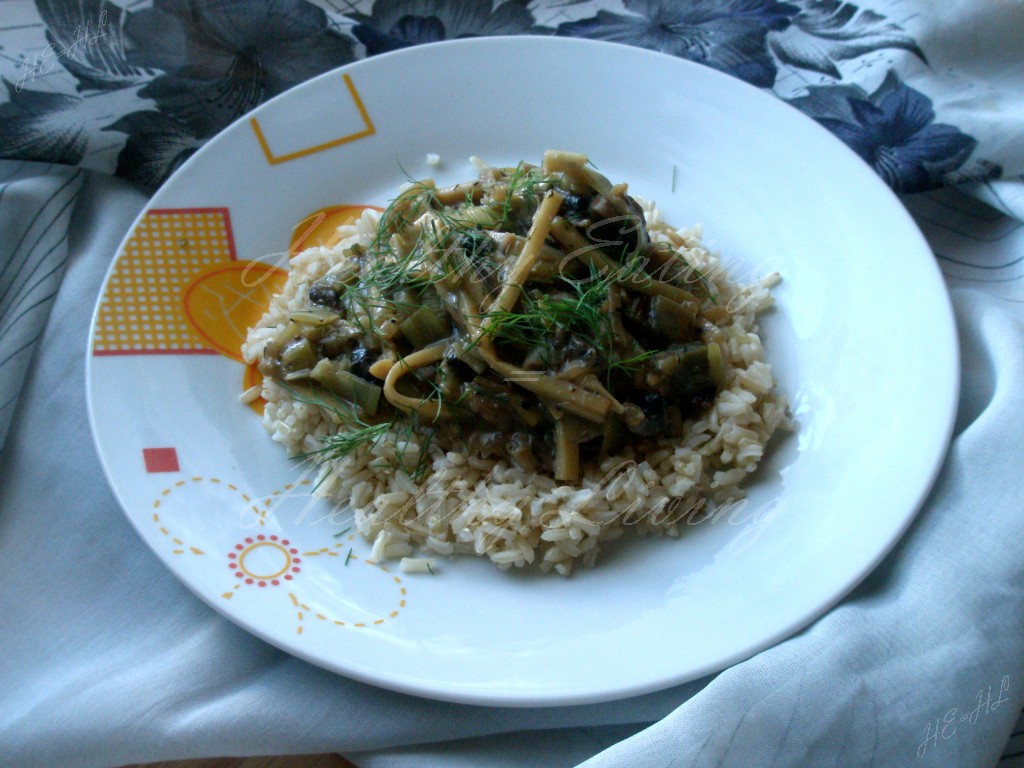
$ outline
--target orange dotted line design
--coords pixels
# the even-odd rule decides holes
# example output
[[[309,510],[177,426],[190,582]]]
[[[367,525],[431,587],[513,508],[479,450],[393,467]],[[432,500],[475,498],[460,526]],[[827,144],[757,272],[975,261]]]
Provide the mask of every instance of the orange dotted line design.
[[[161,505],[163,499],[170,496],[173,490],[183,487],[189,483],[197,484],[205,481],[215,485],[221,485],[236,494],[247,504],[256,517],[257,524],[261,526],[265,525],[265,521],[268,511],[266,504],[260,505],[253,500],[251,496],[241,490],[235,485],[231,483],[223,483],[219,478],[213,477],[205,478],[201,476],[194,476],[187,480],[178,480],[172,485],[162,490],[159,497],[153,501],[153,508],[158,509]],[[153,517],[157,518],[157,512]],[[154,522],[160,522],[155,518]],[[163,527],[160,532],[164,532]]]
[[[189,546],[185,549],[185,543],[180,539],[171,535],[169,531],[165,526],[161,524],[161,519],[158,513],[154,512],[151,519],[159,526],[158,530],[165,536],[171,539],[176,548],[172,549],[172,554],[179,555],[185,554],[187,551],[194,555],[203,555],[206,553],[195,546]],[[158,506],[159,500],[154,505]]]
[[[323,547],[317,550],[308,551],[303,553],[304,556],[310,557],[323,556],[337,557],[341,555],[337,550],[341,549],[348,543],[354,540],[356,536],[349,534],[344,542],[337,543],[329,547]],[[353,555],[351,559],[356,559]],[[372,561],[366,561],[372,563]]]
[[[157,526],[161,534],[169,538],[177,548],[171,550],[174,555],[186,554],[186,543],[178,537],[172,535],[163,522],[158,511],[153,511],[152,520]],[[181,487],[187,484],[187,480],[180,480],[162,490],[159,497],[153,501],[153,510],[159,510],[164,499],[170,495],[174,488]],[[188,546],[187,551],[194,555],[203,555],[206,553],[194,546]],[[213,484],[221,484],[221,479],[214,477],[204,479]],[[193,483],[203,482],[204,478],[200,476],[190,478]],[[228,488],[238,492],[238,488],[230,484],[224,484]],[[248,501],[248,496],[242,495]]]
[[[283,579],[289,581],[301,570],[299,552],[288,540],[272,535],[253,534],[240,543],[228,556],[233,575],[239,580],[230,589],[220,594],[222,598],[230,600],[246,584],[264,587],[281,584]],[[177,481],[162,490],[153,503],[152,520],[162,535],[168,537],[174,545],[173,554],[181,554],[205,555],[198,547],[189,546],[166,527],[159,511],[167,499],[175,490],[193,484],[208,483],[224,487],[241,498],[256,514],[260,525],[264,525],[269,501],[302,485],[310,485],[312,481],[305,479],[273,491],[265,497],[268,501],[261,506],[248,494],[232,483],[227,483],[216,477],[197,476]],[[288,594],[297,615],[297,634],[302,634],[304,622],[308,616],[335,626],[361,629],[384,624],[388,619],[395,619],[406,606],[407,592],[400,577],[393,575],[389,568],[370,559],[355,556],[349,547],[344,563],[359,562],[377,569],[389,577],[398,589],[398,604],[385,617],[362,621],[344,621],[314,610],[304,603],[292,592]],[[271,548],[282,563],[273,573],[265,573],[247,564],[246,560],[254,551]],[[349,535],[345,541],[301,553],[301,557],[340,557],[339,550],[354,540],[355,535]]]
[[[271,499],[279,496],[283,493],[293,490],[298,486],[307,486],[313,484],[310,480],[304,479],[295,484],[286,484],[282,489],[274,490],[268,496],[263,497],[264,501],[255,500],[248,494],[242,491],[235,485],[231,483],[223,483],[223,487],[235,493],[248,505],[248,509],[254,514],[257,526],[265,526]],[[175,488],[184,487],[189,481],[185,480],[179,480],[169,487],[162,490],[160,496],[165,497],[169,496]],[[201,476],[195,476],[190,478],[191,483],[200,483],[204,480],[213,484],[222,484],[221,480],[215,477],[205,478]],[[161,498],[157,498],[153,504],[154,509],[159,508],[161,504]]]
[[[280,489],[272,491],[268,496],[271,497],[275,497],[295,489],[297,485],[307,486],[312,484],[312,481],[308,479],[304,479],[295,484],[287,484]]]
[[[397,608],[390,611],[386,617],[361,622],[345,621],[334,618],[313,610],[310,606],[304,603],[293,593],[289,592],[289,597],[296,611],[297,625],[296,634],[303,634],[303,623],[309,615],[332,626],[349,627],[360,629],[382,625],[389,619],[395,619],[406,605],[407,592],[400,578],[391,574],[387,568],[369,559],[361,559],[349,553],[345,561],[360,562],[378,569],[389,575],[398,588],[400,597]]]
[[[214,477],[193,476],[187,480],[179,480],[161,491],[159,497],[153,501],[152,521],[156,524],[161,534],[171,539],[176,548],[171,550],[172,554],[179,555],[189,552],[194,555],[202,555],[206,553],[194,546],[187,546],[180,538],[173,536],[162,520],[158,511],[166,499],[175,489],[183,487],[190,483],[195,484],[206,482],[216,485],[220,485],[236,494],[248,505],[250,510],[256,515],[257,525],[264,526],[268,512],[268,503],[260,504],[254,501],[252,497],[231,483],[224,483],[221,479]],[[270,496],[279,496],[282,492],[293,490],[296,486],[288,483],[282,490],[274,490]],[[301,480],[298,485],[309,485],[312,481],[306,480]]]
[[[266,517],[269,512],[269,506],[275,498],[295,490],[297,486],[307,486],[312,485],[312,481],[308,479],[304,479],[292,484],[287,484],[280,489],[275,490],[263,498],[265,499],[262,509],[258,514],[258,523],[260,526],[265,525],[265,521]]]

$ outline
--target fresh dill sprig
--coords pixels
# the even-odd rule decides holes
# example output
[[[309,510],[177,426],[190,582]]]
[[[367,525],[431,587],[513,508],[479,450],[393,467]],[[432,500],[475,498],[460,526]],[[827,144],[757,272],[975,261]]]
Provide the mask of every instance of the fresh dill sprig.
[[[479,316],[488,318],[483,332],[495,341],[532,349],[545,350],[550,346],[552,335],[558,331],[573,334],[596,351],[605,362],[605,384],[610,387],[612,372],[632,374],[642,369],[643,364],[657,354],[657,350],[646,350],[629,358],[617,359],[615,353],[616,338],[612,316],[608,309],[609,292],[615,283],[627,283],[633,275],[642,272],[644,261],[635,253],[616,273],[601,275],[592,267],[590,277],[575,280],[563,279],[572,292],[567,297],[547,294],[537,298],[528,293],[522,294],[520,310],[498,311]],[[550,364],[544,356],[541,361],[546,366]]]
[[[654,271],[652,276],[659,280],[678,286],[680,278],[687,287],[696,287],[695,283],[701,287],[704,293],[713,305],[717,305],[716,287],[710,278],[694,265],[690,263],[670,245],[666,243],[653,243],[651,249],[659,249],[663,254],[667,253],[668,259],[678,263],[672,266],[670,261]]]
[[[456,280],[472,269],[473,255],[467,258],[462,255],[466,237],[479,237],[487,231],[507,230],[511,228],[523,202],[527,211],[537,204],[544,189],[551,185],[551,180],[536,169],[520,163],[513,169],[504,172],[507,191],[504,201],[485,203],[493,208],[495,221],[483,224],[463,212],[476,206],[471,189],[467,190],[463,204],[447,205],[440,202],[437,189],[430,183],[414,179],[406,174],[408,186],[392,199],[381,215],[373,238],[366,248],[370,258],[366,260],[356,280],[346,285],[339,297],[339,304],[348,309],[348,319],[366,335],[376,334],[375,319],[380,314],[415,307],[395,296],[402,290],[425,290],[435,283]],[[428,212],[432,218],[426,226],[414,227],[415,221]],[[397,251],[392,246],[392,236],[405,241]]]
[[[627,374],[631,374],[641,370],[643,364],[658,354],[658,350],[646,350],[644,352],[629,358],[622,359],[609,362],[609,370],[620,371]]]
[[[399,430],[396,434],[393,446],[396,460],[395,469],[406,473],[413,482],[420,482],[430,468],[431,464],[429,450],[434,438],[434,431],[417,432],[412,416],[403,420]],[[418,449],[409,461],[407,457],[411,456],[410,446],[415,438],[419,438]]]
[[[282,382],[277,383],[288,392],[294,401],[314,406],[333,414],[342,425],[341,431],[320,437],[321,447],[295,456],[296,459],[318,461],[339,460],[356,452],[366,445],[373,445],[384,437],[392,426],[391,420],[372,424],[365,421],[359,414],[357,406],[347,401],[338,398],[325,389],[322,394],[331,397],[336,403],[332,404],[317,396],[320,392],[306,394]],[[328,479],[329,475],[325,475],[317,482],[317,487]]]
[[[701,270],[691,266],[691,268],[696,275],[700,283],[704,289],[707,296],[713,305],[717,306],[718,303],[715,291],[716,286],[714,284]]]
[[[415,427],[415,416],[396,415],[393,419],[369,424],[358,413],[355,406],[339,399],[337,407],[312,397],[304,396],[292,388],[286,387],[295,401],[317,406],[337,415],[342,424],[338,432],[320,437],[321,447],[296,456],[297,459],[339,460],[356,453],[366,447],[375,445],[394,430],[394,447],[396,462],[389,464],[418,482],[430,467],[429,449],[433,439],[433,431],[418,431]],[[432,391],[425,399],[436,399],[449,407],[457,407],[468,393],[461,393],[459,398],[452,403],[444,402],[441,389],[431,382]],[[407,448],[418,437],[420,446],[411,462],[407,460]]]
[[[333,434],[320,437],[323,447],[309,453],[305,456],[319,455],[324,460],[338,460],[355,453],[367,446],[373,446],[381,440],[390,432],[394,431],[394,449],[396,462],[392,464],[394,468],[407,474],[414,482],[418,482],[430,467],[429,449],[433,439],[433,431],[420,432],[415,429],[414,417],[410,416],[405,418],[397,417],[390,421],[385,421],[375,424],[360,423]],[[417,437],[420,445],[411,462],[407,460],[408,448]]]
[[[386,421],[376,424],[366,424],[321,437],[324,447],[316,452],[324,454],[327,459],[337,460],[354,453],[365,445],[372,445],[379,441],[393,425]]]
[[[529,348],[545,346],[550,340],[551,334],[558,330],[574,334],[600,352],[610,352],[611,319],[606,309],[609,287],[617,279],[615,275],[598,277],[594,274],[595,279],[590,286],[583,281],[564,279],[571,292],[564,296],[553,296],[549,294],[536,298],[528,293],[522,294],[522,311],[495,311],[486,315],[488,321],[484,331],[496,341],[521,345]]]
[[[535,168],[526,168],[520,161],[507,177],[508,190],[505,199],[501,205],[501,216],[499,228],[505,230],[510,227],[513,210],[513,201],[517,195],[531,208],[535,208],[539,203],[542,191],[552,184],[551,180]]]

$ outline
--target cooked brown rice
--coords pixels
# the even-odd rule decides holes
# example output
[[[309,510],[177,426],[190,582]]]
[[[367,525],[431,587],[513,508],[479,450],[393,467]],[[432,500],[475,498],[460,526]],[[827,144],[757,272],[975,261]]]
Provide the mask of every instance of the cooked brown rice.
[[[503,460],[485,459],[429,445],[430,471],[419,484],[397,468],[396,445],[404,453],[419,451],[416,433],[390,434],[359,453],[320,463],[317,494],[352,509],[356,528],[371,543],[373,559],[405,558],[417,552],[441,555],[468,554],[487,556],[501,568],[537,563],[541,570],[568,574],[576,563],[594,566],[601,542],[619,538],[629,526],[641,534],[680,535],[680,525],[717,504],[742,497],[741,481],[756,468],[775,429],[788,425],[786,399],[775,390],[771,367],[765,362],[756,317],[773,303],[768,289],[780,279],[774,273],[745,288],[730,282],[717,256],[701,246],[701,227],[676,231],[663,222],[656,207],[641,201],[652,241],[671,243],[684,258],[713,282],[718,296],[712,316],[725,335],[726,376],[710,409],[688,420],[683,439],[660,439],[650,453],[636,456],[629,447],[618,455],[584,466],[579,484],[560,484],[547,475],[527,472]],[[287,282],[258,325],[250,330],[242,352],[247,363],[253,363],[289,313],[301,307],[310,283],[325,273],[352,244],[372,241],[380,214],[368,209],[359,220],[338,230],[341,239],[334,248],[313,247],[293,257]],[[295,399],[268,376],[261,391],[267,403],[263,419],[266,430],[294,456],[322,449],[321,438],[339,429],[328,410]]]

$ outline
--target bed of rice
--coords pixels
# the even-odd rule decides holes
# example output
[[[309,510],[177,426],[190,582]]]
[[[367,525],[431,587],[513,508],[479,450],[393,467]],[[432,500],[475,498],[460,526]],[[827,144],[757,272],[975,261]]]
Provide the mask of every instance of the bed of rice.
[[[670,230],[654,207],[642,201],[652,241],[670,242],[715,285],[718,306],[729,310],[719,323],[728,343],[722,347],[728,373],[711,408],[687,422],[683,438],[661,440],[647,455],[635,455],[629,447],[619,455],[584,466],[579,485],[562,485],[547,475],[528,472],[503,460],[485,459],[429,445],[431,470],[417,483],[397,467],[396,440],[405,456],[419,452],[415,434],[389,435],[358,455],[321,462],[316,493],[351,508],[357,531],[372,543],[374,560],[407,557],[415,552],[441,555],[472,554],[488,557],[501,568],[537,563],[540,569],[567,575],[577,563],[594,566],[601,542],[619,538],[628,528],[643,534],[679,535],[682,526],[721,503],[744,496],[739,484],[758,464],[775,429],[789,425],[785,399],[777,390],[758,335],[757,314],[773,304],[768,290],[779,278],[773,274],[745,288],[730,283],[717,255],[701,246],[701,229]],[[258,325],[251,329],[242,351],[246,362],[255,362],[278,325],[304,304],[309,284],[340,259],[345,248],[372,240],[380,214],[367,210],[359,221],[339,229],[340,241],[332,248],[314,247],[293,257],[287,282]],[[338,423],[320,407],[291,399],[289,393],[268,378],[263,382],[264,426],[293,456],[321,449],[321,437],[337,431]]]

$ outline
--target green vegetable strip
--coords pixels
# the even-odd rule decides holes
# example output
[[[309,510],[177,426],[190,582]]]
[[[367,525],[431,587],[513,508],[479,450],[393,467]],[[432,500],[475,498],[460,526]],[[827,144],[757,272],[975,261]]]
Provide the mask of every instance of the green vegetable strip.
[[[542,246],[549,232],[551,222],[563,200],[562,196],[555,192],[549,192],[536,211],[527,240],[500,293],[490,309],[500,311],[511,311],[520,296],[522,288],[540,252]]]
[[[567,420],[563,418],[555,422],[555,443],[556,451],[554,467],[555,479],[561,481],[572,482],[577,480],[579,476],[579,446],[567,424]]]
[[[399,329],[405,338],[416,348],[424,348],[433,342],[451,335],[451,329],[446,317],[441,316],[431,307],[422,306],[399,324]]]

